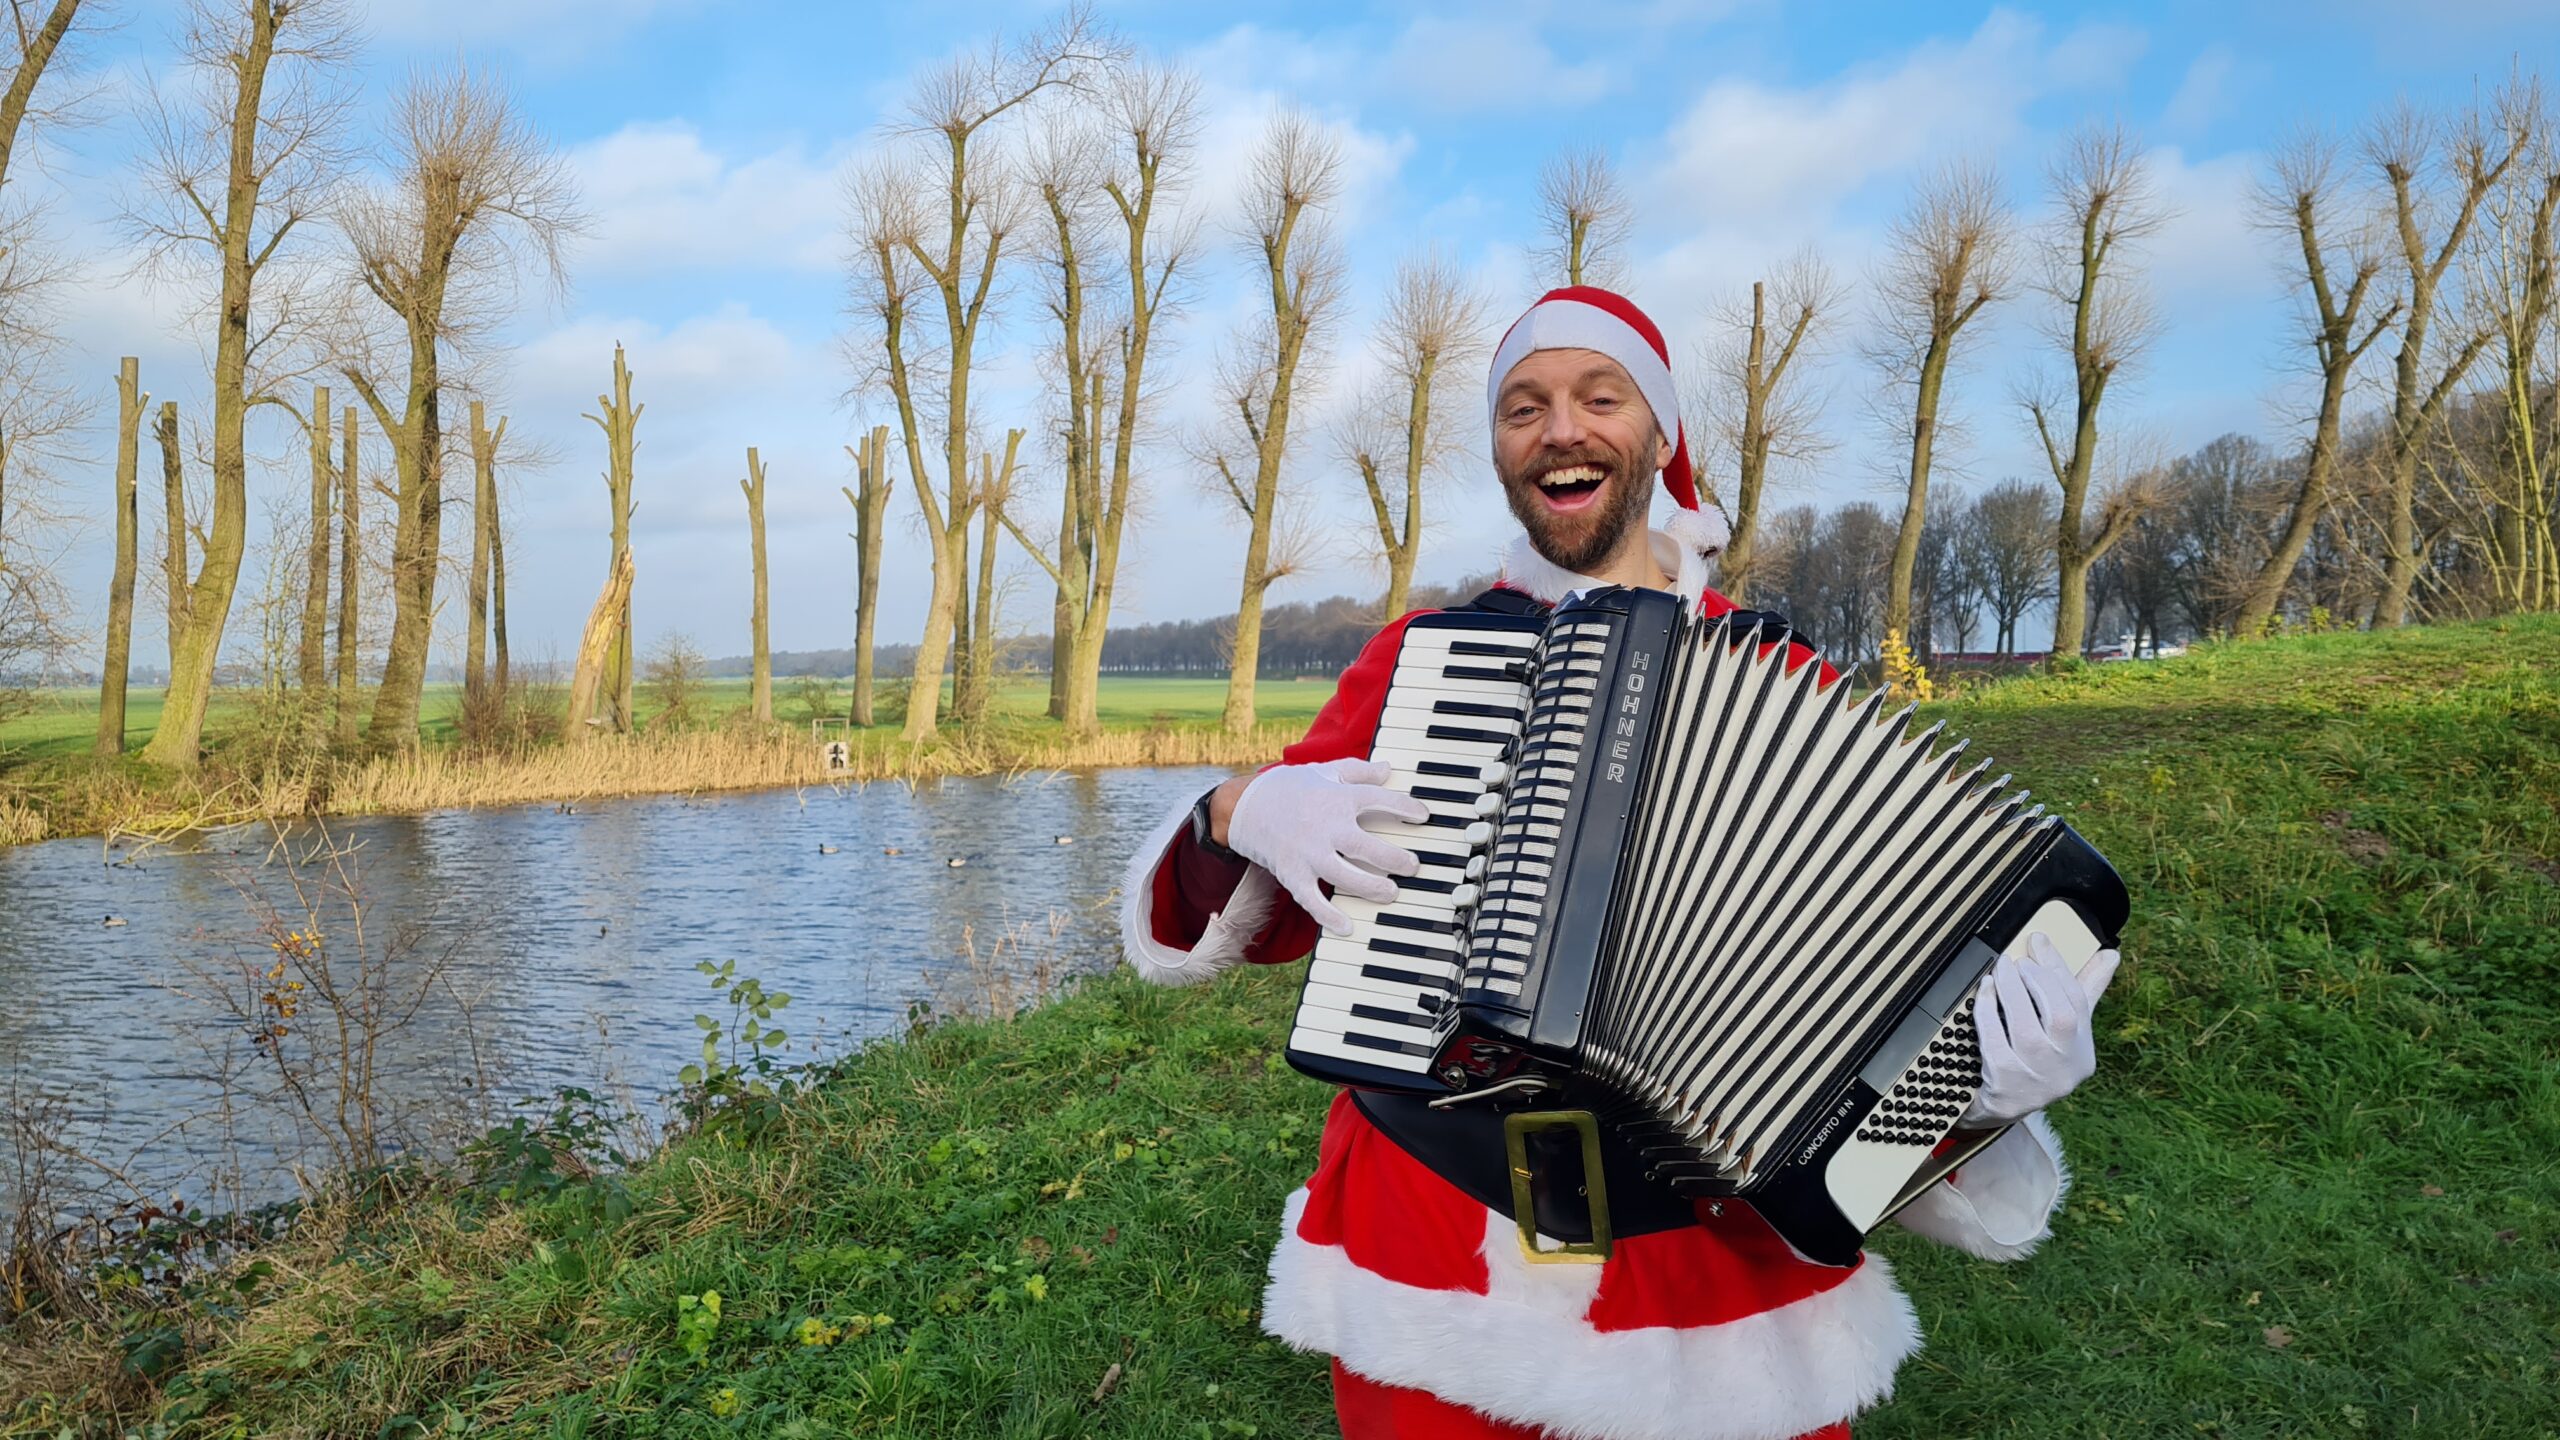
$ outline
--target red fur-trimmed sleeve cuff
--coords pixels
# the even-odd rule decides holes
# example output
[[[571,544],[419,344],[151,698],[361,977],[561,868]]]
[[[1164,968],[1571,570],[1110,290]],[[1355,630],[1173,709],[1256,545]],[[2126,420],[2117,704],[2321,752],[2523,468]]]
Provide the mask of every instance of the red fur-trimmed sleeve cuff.
[[[1274,963],[1297,958],[1313,947],[1315,925],[1261,866],[1221,860],[1202,851],[1190,837],[1189,819],[1194,803],[1186,800],[1154,827],[1133,856],[1120,888],[1124,952],[1142,976],[1159,984],[1194,984],[1243,961]]]

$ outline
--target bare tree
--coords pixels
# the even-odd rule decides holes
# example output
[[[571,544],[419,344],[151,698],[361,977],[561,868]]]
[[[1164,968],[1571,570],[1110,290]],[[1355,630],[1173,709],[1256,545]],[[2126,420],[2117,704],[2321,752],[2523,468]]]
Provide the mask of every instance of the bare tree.
[[[2262,223],[2289,234],[2299,245],[2300,277],[2312,304],[2309,340],[2321,386],[2298,489],[2265,564],[2251,583],[2234,618],[2237,632],[2245,637],[2262,632],[2272,620],[2315,528],[2328,506],[2339,463],[2341,422],[2352,372],[2367,350],[2389,331],[2400,310],[2395,299],[2368,316],[2367,307],[2382,260],[2353,223],[2348,224],[2349,239],[2343,250],[2333,250],[2328,228],[2340,189],[2334,145],[2321,136],[2305,135],[2277,154],[2256,198]]]
[[[902,737],[916,743],[936,735],[940,716],[939,677],[956,641],[965,641],[970,523],[975,517],[971,468],[970,386],[978,364],[981,330],[1024,217],[1022,196],[992,148],[1001,139],[1000,124],[1053,86],[1079,86],[1117,51],[1088,10],[1079,6],[1023,41],[961,56],[924,78],[908,101],[910,155],[871,164],[856,174],[850,189],[856,307],[879,327],[883,347],[866,378],[888,389],[895,405],[930,550],[933,580]],[[929,344],[907,334],[912,310],[927,291],[941,302],[941,334]],[[940,400],[941,497],[925,462],[924,407]],[[978,700],[965,658],[954,690],[955,711],[966,719]]]
[[[1788,262],[1769,280],[1753,282],[1748,306],[1734,306],[1724,318],[1734,337],[1708,360],[1716,386],[1711,402],[1712,428],[1736,454],[1737,483],[1730,540],[1720,560],[1718,588],[1738,602],[1752,593],[1762,506],[1772,458],[1807,459],[1823,451],[1814,400],[1796,384],[1846,293],[1819,257],[1807,252]]]
[[[614,353],[612,390],[597,397],[597,411],[585,416],[598,426],[607,442],[607,464],[604,474],[609,497],[610,541],[608,593],[613,589],[610,577],[624,572],[624,560],[631,555],[630,536],[637,449],[636,427],[646,405],[632,400],[633,377],[619,342]],[[610,709],[609,722],[617,732],[628,733],[635,727],[634,706],[635,667],[632,646],[631,583],[623,583],[619,589],[612,633],[607,637],[596,691],[587,696],[591,704],[600,694]],[[583,712],[572,718],[582,725],[587,718]]]
[[[1924,180],[1888,235],[1888,250],[1877,284],[1879,355],[1895,382],[1911,387],[1911,425],[1905,503],[1890,566],[1884,604],[1883,629],[1909,635],[1913,567],[1927,511],[1927,493],[1938,440],[1944,384],[1962,334],[1985,307],[2004,296],[2009,282],[2010,216],[1991,170],[1957,165]]]
[[[252,400],[265,400],[265,357],[290,345],[296,333],[291,296],[270,285],[297,229],[323,205],[340,158],[333,143],[345,102],[334,86],[349,49],[338,3],[327,0],[195,0],[182,41],[183,64],[202,82],[177,101],[154,96],[147,177],[153,210],[132,217],[163,269],[202,258],[212,278],[211,513],[200,565],[187,591],[186,614],[159,725],[143,754],[153,763],[182,769],[195,766],[224,631],[242,568],[248,519],[245,420]]]
[[[327,677],[327,631],[331,549],[331,513],[336,485],[331,438],[332,407],[329,387],[315,385],[310,413],[306,420],[310,482],[305,591],[299,638],[297,682],[307,697],[315,697],[325,688]]]
[[[0,85],[0,676],[35,669],[59,655],[64,638],[57,614],[60,586],[46,555],[26,542],[47,518],[38,499],[46,477],[43,460],[57,438],[78,421],[79,398],[51,379],[58,348],[46,302],[66,268],[37,243],[32,208],[18,206],[8,183],[19,143],[46,109],[36,104],[37,91],[70,33],[80,0],[56,0],[48,7],[11,0],[5,87]]]
[[[2056,498],[2048,488],[2023,480],[2007,480],[1988,489],[1974,503],[1971,520],[1962,533],[1962,542],[1974,549],[1963,561],[1980,577],[1984,603],[1991,610],[1997,626],[1995,648],[2004,657],[2016,654],[2018,624],[2031,609],[2054,598],[2055,562],[2054,552]]]
[[[469,402],[468,441],[473,473],[473,540],[470,567],[466,584],[464,714],[475,717],[484,713],[484,701],[490,693],[488,643],[498,531],[497,462],[509,422],[502,416],[493,430],[487,423],[485,401],[476,397]],[[503,696],[505,686],[502,680],[496,690]]]
[[[856,511],[857,604],[854,685],[850,708],[851,723],[867,727],[873,724],[874,647],[885,512],[895,484],[886,472],[888,439],[887,426],[876,426],[859,446],[845,447],[856,464],[859,489],[844,486],[844,494]]]
[[[2457,448],[2440,469],[2454,472],[2454,479],[2438,478],[2439,489],[2461,488],[2474,494],[2476,544],[2491,603],[2498,609],[2549,609],[2560,600],[2560,388],[2560,137],[2538,95],[2531,97],[2531,136],[2524,156],[2488,195],[2469,268],[2469,302],[2495,344],[2495,394],[2489,406],[2489,444]]]
[[[1623,251],[1631,229],[1632,207],[1605,151],[1593,146],[1562,151],[1542,166],[1538,186],[1538,223],[1546,242],[1536,253],[1542,272],[1568,286],[1616,284],[1623,270]]]
[[[772,675],[769,642],[765,516],[766,471],[756,447],[747,448],[746,477],[738,481],[747,504],[750,536],[752,601],[751,606],[751,715],[759,724],[769,724],[772,719]]]
[[[2518,81],[2499,92],[2486,114],[2476,109],[2448,127],[2404,104],[2370,131],[2364,145],[2367,163],[2378,171],[2391,196],[2394,258],[2402,269],[2398,350],[2394,356],[2391,401],[2380,460],[2385,487],[2386,554],[2383,581],[2370,618],[2373,628],[2394,628],[2406,618],[2421,567],[2440,536],[2419,534],[2416,493],[2423,448],[2442,420],[2445,403],[2473,369],[2494,331],[2486,325],[2459,326],[2439,344],[2432,335],[2444,281],[2466,245],[2480,206],[2534,140],[2540,106],[2538,92]]]
[[[162,582],[165,606],[165,634],[173,682],[181,655],[185,653],[187,623],[191,608],[189,541],[191,529],[187,512],[178,410],[175,401],[163,401],[154,423],[154,434],[162,465],[163,514],[162,519]]]
[[[136,587],[138,534],[138,489],[140,426],[150,398],[138,385],[138,357],[122,357],[118,375],[117,449],[114,476],[116,539],[98,723],[93,753],[103,758],[121,755],[124,751],[134,592]]]
[[[406,384],[396,409],[386,398],[369,333],[356,339],[340,365],[391,443],[398,495],[390,580],[395,605],[390,644],[367,733],[376,745],[409,745],[416,736],[440,564],[445,438],[440,406],[446,354],[466,349],[509,313],[524,269],[538,271],[556,289],[566,283],[561,243],[582,224],[567,167],[501,86],[458,68],[417,78],[400,96],[391,125],[393,183],[387,192],[356,195],[342,209],[358,281],[399,335],[389,348],[405,351]]]
[[[2057,599],[2052,653],[2057,657],[2081,655],[2087,632],[2087,590],[2090,567],[2129,532],[2143,505],[2141,487],[2119,483],[2101,498],[2097,516],[2086,514],[2101,438],[2099,413],[2108,389],[2126,363],[2138,357],[2157,332],[2156,318],[2129,272],[2136,249],[2166,221],[2150,185],[2145,154],[2136,138],[2120,127],[2092,126],[2073,136],[2049,176],[2053,210],[2043,248],[2044,275],[2038,288],[2058,307],[2049,324],[2048,335],[2069,357],[2071,377],[2068,441],[2059,433],[2062,407],[2051,395],[2031,392],[2023,399],[2059,493],[2055,554]]]
[[[354,404],[343,406],[340,416],[339,588],[334,676],[333,743],[343,748],[355,744],[360,700],[360,571],[362,555],[360,513],[360,477],[361,443]]]
[[[1233,666],[1221,723],[1229,733],[1246,733],[1255,725],[1255,691],[1263,605],[1269,586],[1288,570],[1289,546],[1278,546],[1281,487],[1292,414],[1309,342],[1337,308],[1342,288],[1341,258],[1322,228],[1320,214],[1339,192],[1341,165],[1340,149],[1309,116],[1285,111],[1271,119],[1250,162],[1245,203],[1248,232],[1268,284],[1269,314],[1225,365],[1221,391],[1236,431],[1207,458],[1225,492],[1234,500],[1249,525],[1233,648]]]
[[[635,576],[634,554],[626,549],[615,555],[608,576],[583,630],[573,670],[569,698],[561,723],[561,739],[572,744],[581,743],[608,722],[593,716],[606,675],[609,658],[619,640],[628,640],[622,619]]]
[[[1066,462],[1058,532],[1050,546],[1026,536],[1007,511],[1002,517],[1055,583],[1052,710],[1074,735],[1099,733],[1098,690],[1102,648],[1112,612],[1124,535],[1134,498],[1135,462],[1149,392],[1146,377],[1157,321],[1166,314],[1173,283],[1192,259],[1193,226],[1164,216],[1197,142],[1198,82],[1185,71],[1140,64],[1115,69],[1103,100],[1104,135],[1087,149],[1049,148],[1035,173],[1055,231],[1051,312],[1059,322]],[[1089,290],[1085,255],[1100,255],[1106,245],[1116,251],[1116,278],[1126,293],[1114,300],[1107,290]],[[1091,285],[1111,284],[1111,271]]]
[[[1446,255],[1432,253],[1408,259],[1400,266],[1373,344],[1383,368],[1378,387],[1360,408],[1345,446],[1369,501],[1387,582],[1381,617],[1390,621],[1406,611],[1424,527],[1424,481],[1458,444],[1453,417],[1467,365],[1483,353],[1486,298]]]

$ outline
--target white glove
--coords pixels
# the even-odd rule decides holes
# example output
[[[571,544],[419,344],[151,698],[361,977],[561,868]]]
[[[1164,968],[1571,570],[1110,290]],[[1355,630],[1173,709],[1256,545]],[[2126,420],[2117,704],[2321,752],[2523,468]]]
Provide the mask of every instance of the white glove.
[[[1330,883],[1337,892],[1381,902],[1393,900],[1397,889],[1387,877],[1413,874],[1420,866],[1411,852],[1361,827],[1360,816],[1374,812],[1414,823],[1428,818],[1429,808],[1419,799],[1384,786],[1392,768],[1382,760],[1344,759],[1318,763],[1278,766],[1261,772],[1241,794],[1228,821],[1227,847],[1267,870],[1312,918],[1334,935],[1349,934],[1352,921],[1325,897],[1319,882]]]
[[[1983,978],[1974,997],[1984,1079],[1963,1120],[1971,1128],[2012,1123],[2061,1099],[2095,1071],[2092,1011],[2116,972],[2121,955],[2114,949],[2099,950],[2075,976],[2047,936],[2039,932],[2027,936],[2024,957],[2015,951],[2001,957]]]

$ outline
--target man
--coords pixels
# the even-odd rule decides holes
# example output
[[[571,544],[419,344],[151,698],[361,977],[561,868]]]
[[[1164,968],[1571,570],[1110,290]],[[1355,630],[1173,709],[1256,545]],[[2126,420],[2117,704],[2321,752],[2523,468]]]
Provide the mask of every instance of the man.
[[[1332,1355],[1337,1411],[1346,1440],[1474,1440],[1544,1436],[1585,1440],[1783,1440],[1792,1436],[1846,1437],[1846,1419],[1889,1394],[1896,1368],[1920,1343],[1915,1315],[1879,1256],[1843,1270],[1799,1258],[1747,1207],[1635,1195],[1605,1265],[1530,1265],[1520,1253],[1512,1219],[1474,1182],[1492,1135],[1463,1133],[1464,1115],[1343,1093],[1334,1099],[1314,1176],[1288,1202],[1263,1309],[1266,1329],[1295,1346]],[[1581,286],[1547,294],[1504,337],[1488,381],[1495,471],[1524,534],[1506,555],[1502,585],[1477,607],[1537,610],[1598,584],[1650,586],[1693,598],[1706,616],[1734,609],[1706,584],[1706,566],[1726,537],[1720,519],[1698,509],[1663,338],[1633,304],[1613,293]],[[1308,953],[1320,927],[1349,928],[1327,890],[1388,901],[1413,857],[1359,824],[1368,815],[1421,819],[1419,803],[1383,786],[1387,767],[1366,761],[1405,619],[1366,646],[1309,732],[1272,768],[1227,782],[1165,821],[1137,852],[1124,887],[1124,939],[1134,965],[1160,983],[1194,983],[1239,961],[1286,962]],[[2001,960],[1978,995],[1986,1081],[1967,1123],[2025,1121],[1901,1213],[1905,1226],[1990,1259],[2019,1259],[2039,1244],[2065,1185],[2058,1143],[2038,1113],[2094,1069],[2089,1013],[2117,963],[2107,950],[2074,976],[2039,936]],[[1678,508],[1661,532],[1645,526],[1656,473]]]

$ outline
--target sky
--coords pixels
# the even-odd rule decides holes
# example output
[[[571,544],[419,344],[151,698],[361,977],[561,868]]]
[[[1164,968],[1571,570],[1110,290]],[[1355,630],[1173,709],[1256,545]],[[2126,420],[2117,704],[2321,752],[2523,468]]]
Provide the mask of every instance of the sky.
[[[1253,261],[1234,227],[1235,179],[1260,127],[1282,106],[1314,115],[1342,146],[1348,182],[1331,218],[1349,261],[1349,294],[1303,418],[1289,482],[1325,552],[1275,600],[1379,591],[1360,488],[1332,436],[1377,365],[1369,332],[1397,263],[1432,248],[1455,259],[1488,296],[1495,332],[1551,282],[1535,262],[1537,171],[1564,146],[1600,146],[1635,201],[1624,288],[1658,320],[1692,378],[1723,306],[1788,257],[1810,249],[1853,288],[1809,379],[1831,449],[1781,475],[1770,504],[1894,501],[1896,448],[1861,341],[1871,326],[1868,284],[1888,226],[1916,181],[1953,162],[1991,164],[2026,223],[2046,216],[2045,167],[2076,127],[2119,122],[2140,136],[2169,219],[2140,256],[2163,336],[2108,402],[2122,454],[2175,454],[2229,431],[2294,434],[2306,386],[2282,240],[2251,224],[2247,195],[2270,150],[2309,128],[2347,136],[2386,106],[2460,106],[2534,57],[2560,54],[2560,10],[2538,0],[1997,6],[1578,0],[1574,3],[1236,6],[1141,2],[1101,7],[1125,41],[1202,79],[1203,145],[1182,203],[1201,223],[1205,250],[1153,362],[1168,391],[1140,476],[1144,505],[1116,616],[1129,623],[1232,612],[1245,536],[1229,502],[1209,496],[1185,437],[1207,420],[1207,386],[1224,338],[1253,314]],[[1039,25],[1054,12],[1036,4],[855,5],[824,0],[368,0],[347,136],[366,165],[391,97],[412,77],[459,64],[504,80],[574,175],[589,223],[571,251],[565,294],[529,284],[489,349],[478,383],[533,457],[506,469],[511,634],[524,659],[567,656],[608,559],[602,433],[587,420],[624,344],[640,401],[635,620],[644,651],[679,631],[712,656],[746,651],[749,603],[743,451],[756,445],[768,469],[774,648],[849,646],[855,581],[845,442],[894,414],[854,385],[866,336],[846,311],[843,176],[887,144],[917,76],[955,54]],[[30,187],[50,242],[78,263],[57,302],[66,376],[91,412],[52,476],[63,575],[85,629],[101,624],[112,537],[113,376],[118,355],[140,356],[143,387],[201,417],[209,346],[201,285],[149,273],[125,214],[139,198],[145,97],[180,85],[176,3],[123,0],[73,57],[83,123],[43,134]],[[2042,469],[2014,397],[2057,365],[2034,295],[1996,307],[1953,386],[1941,482],[1975,488]],[[1485,572],[1513,531],[1483,456],[1481,389],[1462,387],[1461,453],[1433,492],[1422,580]],[[1038,280],[1026,266],[1006,289],[977,409],[987,425],[1042,429]],[[308,480],[290,420],[269,409],[252,426],[252,503],[261,525],[303,503]],[[927,568],[911,494],[894,499],[880,636],[908,640],[921,622]],[[1046,629],[1048,582],[1016,553],[1003,618],[1013,628]],[[1054,496],[1059,455],[1033,441],[1023,486]],[[305,264],[334,264],[338,237],[321,225],[296,236]],[[438,631],[447,655],[460,648],[459,586],[448,581]],[[135,655],[163,654],[144,602]]]

